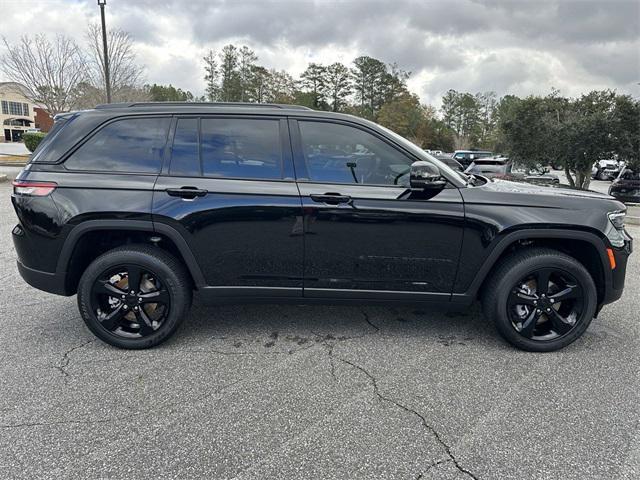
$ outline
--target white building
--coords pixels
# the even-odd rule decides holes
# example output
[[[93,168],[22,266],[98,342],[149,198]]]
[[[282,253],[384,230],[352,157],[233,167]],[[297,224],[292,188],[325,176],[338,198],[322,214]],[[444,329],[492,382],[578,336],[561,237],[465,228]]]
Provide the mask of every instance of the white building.
[[[24,132],[34,129],[35,121],[35,112],[33,103],[28,97],[28,90],[23,85],[13,82],[0,82],[0,122],[3,130],[0,136],[0,142],[5,142],[20,141]]]

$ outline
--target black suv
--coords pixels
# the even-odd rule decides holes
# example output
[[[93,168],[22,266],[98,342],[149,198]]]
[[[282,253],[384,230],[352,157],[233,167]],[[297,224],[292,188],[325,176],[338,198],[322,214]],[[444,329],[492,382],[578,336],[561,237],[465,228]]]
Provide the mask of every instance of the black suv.
[[[62,115],[15,181],[12,200],[20,222],[13,230],[20,274],[31,286],[60,295],[77,295],[80,312],[88,327],[102,340],[123,348],[146,348],[167,340],[187,314],[194,290],[204,299],[221,302],[363,303],[404,302],[463,308],[481,298],[485,314],[495,322],[500,333],[518,348],[545,352],[563,347],[581,336],[602,306],[621,297],[631,241],[624,228],[625,205],[605,195],[492,180],[455,171],[391,131],[361,118],[282,105],[138,103],[100,106],[92,110]]]

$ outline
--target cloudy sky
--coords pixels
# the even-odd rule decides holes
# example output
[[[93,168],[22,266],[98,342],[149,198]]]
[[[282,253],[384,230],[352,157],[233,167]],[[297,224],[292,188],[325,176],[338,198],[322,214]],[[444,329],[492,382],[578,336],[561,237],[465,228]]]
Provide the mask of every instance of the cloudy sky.
[[[428,103],[438,104],[443,93],[450,88],[473,92],[493,90],[500,95],[508,93],[522,95],[548,92],[553,86],[570,97],[594,89],[611,88],[640,97],[640,0],[520,1],[516,0],[382,1],[349,0],[317,1],[296,0],[260,1],[228,0],[107,0],[107,26],[123,28],[132,34],[139,59],[146,67],[146,80],[151,83],[170,83],[200,95],[204,89],[202,57],[209,49],[218,50],[227,43],[246,44],[257,53],[261,64],[298,75],[309,62],[329,63],[339,61],[349,64],[357,55],[370,55],[412,72],[409,87]],[[10,40],[23,35],[64,33],[82,41],[86,24],[99,21],[99,9],[95,0],[0,0],[0,33]]]

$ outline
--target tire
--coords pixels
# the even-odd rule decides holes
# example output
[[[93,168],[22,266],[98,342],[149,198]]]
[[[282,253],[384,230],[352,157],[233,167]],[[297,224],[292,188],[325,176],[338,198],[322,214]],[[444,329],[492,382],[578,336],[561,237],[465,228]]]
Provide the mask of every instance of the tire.
[[[601,181],[605,181],[609,179],[608,175],[603,171],[599,171],[597,174],[597,179]]]
[[[130,245],[111,250],[96,258],[85,270],[79,282],[77,300],[80,313],[88,328],[101,340],[113,346],[126,349],[143,349],[159,345],[173,335],[187,314],[192,301],[192,289],[190,279],[184,267],[176,258],[157,247],[142,245]],[[130,285],[138,288],[137,293]]]
[[[482,303],[484,315],[493,321],[500,335],[507,341],[519,349],[536,352],[548,352],[558,350],[572,343],[585,332],[594,316],[597,305],[597,293],[594,280],[584,266],[573,257],[552,249],[542,248],[531,248],[514,253],[502,260],[493,272],[483,291]],[[519,299],[514,302],[526,301],[528,305],[513,305],[513,298]],[[547,281],[540,283],[538,279],[546,276]],[[530,285],[535,285],[535,290],[530,290]],[[522,287],[526,287],[529,291],[523,292]],[[544,290],[548,294],[539,294]],[[528,283],[520,283],[527,279]]]

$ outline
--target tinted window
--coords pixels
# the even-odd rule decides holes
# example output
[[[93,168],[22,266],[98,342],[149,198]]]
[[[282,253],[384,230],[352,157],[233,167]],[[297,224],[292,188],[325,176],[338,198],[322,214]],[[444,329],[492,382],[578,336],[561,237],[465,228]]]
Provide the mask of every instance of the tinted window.
[[[344,183],[355,183],[385,185],[394,184],[406,186],[409,182],[409,171],[412,160],[385,142],[373,135],[357,128],[339,124],[299,121],[302,144],[309,176],[312,181]]]
[[[70,169],[82,170],[147,173],[158,173],[160,169],[170,118],[142,118],[140,119],[125,119],[116,121],[102,128],[86,142],[66,161],[65,166]]]
[[[207,176],[241,178],[278,179],[282,177],[282,155],[279,134],[279,120],[261,119],[224,119],[202,118],[201,123],[201,150],[203,174]]]
[[[181,176],[201,176],[198,146],[198,118],[185,118],[177,121],[172,150],[170,169],[170,174]]]

